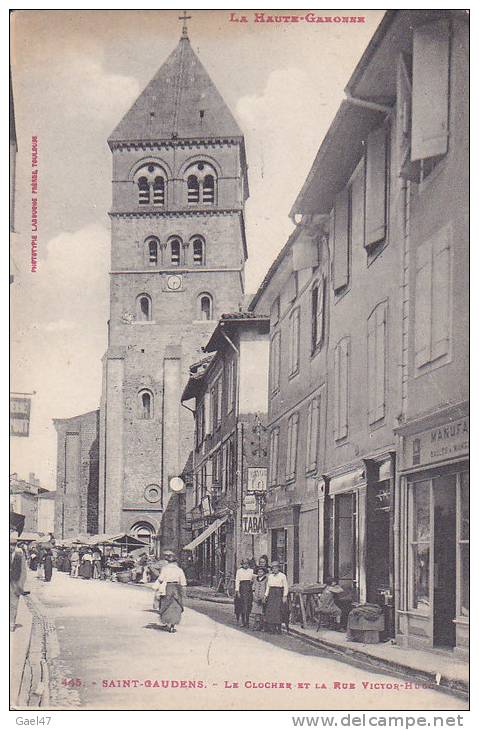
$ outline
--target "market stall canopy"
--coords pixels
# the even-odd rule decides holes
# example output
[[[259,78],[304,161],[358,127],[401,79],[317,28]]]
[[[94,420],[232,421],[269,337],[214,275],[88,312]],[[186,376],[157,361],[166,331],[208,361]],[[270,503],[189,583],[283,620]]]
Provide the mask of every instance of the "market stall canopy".
[[[147,547],[147,544],[143,541],[127,533],[111,534],[104,533],[94,536],[89,536],[87,544],[90,545],[113,545],[126,547],[130,546]]]
[[[195,538],[188,544],[183,547],[183,550],[193,550],[205,540],[209,537],[221,527],[227,520],[229,515],[227,515],[222,518],[216,520],[210,525],[199,535]]]
[[[39,533],[31,532],[22,532],[21,537],[20,535],[18,540],[28,542],[39,542],[43,541],[47,542],[49,538],[45,535],[40,535]]]
[[[10,515],[9,519],[10,523],[10,529],[14,529],[20,535],[23,530],[25,519],[25,515],[11,511],[10,510]]]

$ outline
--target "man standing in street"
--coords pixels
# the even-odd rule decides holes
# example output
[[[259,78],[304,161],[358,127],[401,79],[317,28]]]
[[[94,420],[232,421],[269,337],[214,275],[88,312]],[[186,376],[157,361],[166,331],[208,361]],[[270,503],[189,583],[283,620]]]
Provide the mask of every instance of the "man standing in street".
[[[25,556],[23,550],[17,546],[18,533],[12,530],[10,533],[10,630],[15,631],[19,599],[22,594],[23,596],[27,569]]]

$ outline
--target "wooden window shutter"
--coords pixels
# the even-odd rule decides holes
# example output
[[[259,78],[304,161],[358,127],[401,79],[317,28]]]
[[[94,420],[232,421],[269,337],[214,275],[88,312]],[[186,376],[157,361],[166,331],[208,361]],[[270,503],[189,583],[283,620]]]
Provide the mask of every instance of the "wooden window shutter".
[[[346,187],[336,198],[334,218],[334,260],[333,264],[334,280],[334,290],[336,291],[347,285],[349,280],[349,192]]]
[[[348,433],[349,387],[349,340],[346,337],[337,344],[335,351],[335,438],[338,440],[347,437]]]
[[[447,20],[439,20],[427,24],[415,30],[413,41],[412,121],[411,160],[413,161],[446,154],[448,147],[449,78],[449,24]]]
[[[420,165],[419,161],[411,162],[411,116],[412,94],[412,56],[405,54],[400,54],[397,66],[397,115],[396,138],[397,155],[399,172],[400,177],[416,182],[420,181]]]
[[[299,417],[297,413],[292,416],[292,426],[291,449],[291,476],[294,476],[296,472],[297,450],[298,432],[298,425]]]
[[[367,320],[367,364],[368,370],[367,374],[368,384],[368,408],[369,424],[374,423],[375,419],[376,405],[376,390],[375,386],[376,380],[376,309]]]
[[[317,323],[316,340],[316,344],[322,344],[324,337],[325,308],[325,281],[324,277],[321,277],[317,294]]]
[[[419,368],[431,360],[431,345],[432,313],[431,309],[432,297],[432,251],[431,240],[428,240],[418,247],[417,251],[415,297],[415,365]]]
[[[449,350],[450,328],[450,252],[449,229],[445,228],[438,233],[433,242],[432,251],[432,306],[431,359],[434,360],[448,354]]]
[[[217,416],[216,420],[218,425],[221,423],[222,417],[222,410],[223,382],[223,378],[219,378],[217,386]]]
[[[386,224],[387,202],[386,198],[387,186],[387,145],[388,137],[386,128],[383,126],[378,128],[369,134],[367,142],[366,173],[366,207],[365,246],[367,247],[383,240],[386,235]]]
[[[211,397],[211,393],[205,393],[204,400],[204,409],[203,420],[204,426],[205,436],[211,433],[211,416],[210,411]]]
[[[375,355],[376,359],[375,372],[375,422],[385,417],[386,365],[386,307],[385,303],[381,303],[376,309],[375,320],[376,338],[376,350]]]

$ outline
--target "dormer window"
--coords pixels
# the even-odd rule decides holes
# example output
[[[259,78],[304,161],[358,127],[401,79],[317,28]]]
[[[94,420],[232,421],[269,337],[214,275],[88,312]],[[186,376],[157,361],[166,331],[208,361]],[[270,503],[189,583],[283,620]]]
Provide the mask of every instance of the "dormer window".
[[[138,188],[138,204],[141,206],[145,205],[164,206],[166,198],[166,183],[167,177],[165,172],[159,164],[155,163],[149,163],[142,166],[137,172],[134,179]]]
[[[200,161],[189,167],[187,171],[187,199],[188,205],[202,204],[209,205],[213,205],[216,201],[217,174],[212,165],[204,161]]]

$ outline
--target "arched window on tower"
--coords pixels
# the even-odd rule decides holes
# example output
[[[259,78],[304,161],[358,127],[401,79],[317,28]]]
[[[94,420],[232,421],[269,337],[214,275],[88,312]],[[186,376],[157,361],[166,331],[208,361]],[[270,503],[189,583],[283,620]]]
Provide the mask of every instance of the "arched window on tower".
[[[211,295],[205,292],[200,294],[198,298],[198,310],[199,308],[198,317],[199,320],[211,320],[213,315],[213,301]]]
[[[200,191],[198,178],[194,175],[189,175],[187,181],[187,195],[188,203],[194,204],[199,202],[199,197]]]
[[[159,261],[159,243],[158,239],[154,237],[151,237],[146,240],[145,244],[146,248],[146,263],[151,266],[157,266]]]
[[[217,174],[214,168],[210,163],[203,161],[199,161],[190,166],[186,172],[187,178],[187,201],[189,205],[202,204],[209,205],[213,205],[216,201]]]
[[[143,389],[138,394],[138,415],[141,420],[151,420],[153,417],[153,396],[150,390]]]
[[[152,313],[151,300],[148,294],[142,294],[137,297],[137,321],[151,321],[152,317]]]
[[[164,206],[166,199],[166,184],[167,176],[164,170],[158,163],[150,162],[142,166],[136,173],[134,179],[138,187],[138,201],[139,205],[143,205]]]
[[[150,188],[148,180],[145,176],[141,176],[138,180],[138,184],[139,196],[138,201],[140,205],[148,205],[150,202]]]
[[[155,535],[155,531],[153,527],[150,523],[146,522],[136,522],[132,527],[130,531],[129,531],[131,535],[144,542],[146,545],[151,546]]]
[[[205,266],[205,245],[204,240],[200,237],[195,237],[192,242],[193,246],[193,266]]]
[[[165,181],[162,176],[158,176],[154,178],[153,187],[153,205],[164,205],[165,199]]]
[[[206,203],[213,204],[214,202],[215,184],[215,180],[213,175],[209,174],[205,176],[203,183],[203,202]]]
[[[170,261],[172,266],[180,266],[181,256],[181,241],[176,238],[170,241]]]

